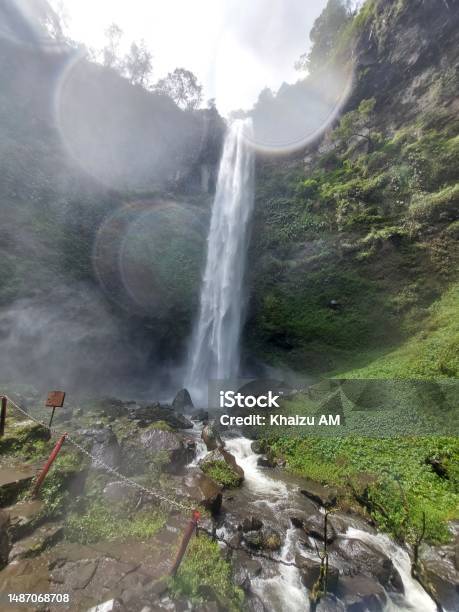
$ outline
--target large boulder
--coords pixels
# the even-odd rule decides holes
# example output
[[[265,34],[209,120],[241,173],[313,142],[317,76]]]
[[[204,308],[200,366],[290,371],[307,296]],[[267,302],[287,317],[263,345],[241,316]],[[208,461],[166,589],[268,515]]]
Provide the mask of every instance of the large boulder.
[[[297,554],[295,557],[295,563],[298,565],[302,581],[305,587],[309,590],[311,590],[317,581],[320,575],[320,570],[321,564],[318,558],[313,559]],[[335,592],[338,584],[339,572],[337,568],[329,564],[327,582],[328,591]]]
[[[10,563],[17,560],[35,557],[42,553],[45,549],[50,547],[63,537],[63,525],[59,523],[50,523],[40,526],[30,535],[16,542],[10,551],[9,558]]]
[[[344,603],[347,612],[367,612],[371,609],[371,612],[382,612],[386,609],[387,601],[387,597],[383,588],[379,583],[364,575],[358,575],[356,576],[341,576],[338,581],[336,592],[337,597]]]
[[[262,564],[257,560],[251,558],[248,554],[241,550],[235,550],[231,557],[232,571],[233,583],[248,593],[251,591],[251,580],[261,574],[262,570]]]
[[[194,407],[191,397],[187,389],[183,388],[177,393],[172,403],[172,407],[174,411],[179,412],[190,412]]]
[[[208,453],[204,458],[200,460],[199,465],[205,473],[212,474],[212,468],[223,464],[228,469],[229,473],[232,477],[232,486],[238,486],[244,481],[244,471],[237,463],[233,455],[221,447]]]
[[[173,411],[171,406],[163,405],[156,403],[141,406],[136,404],[129,409],[128,416],[129,419],[138,421],[141,426],[146,426],[152,423],[161,421],[167,423],[172,429],[189,429],[193,427],[193,424],[181,414],[177,414]]]
[[[282,539],[280,533],[270,527],[264,527],[261,529],[250,531],[243,534],[243,539],[246,545],[250,548],[256,550],[279,551],[282,545]]]
[[[223,487],[217,483],[212,479],[198,470],[194,470],[184,476],[184,486],[185,494],[201,505],[214,515],[218,514],[220,510],[222,502],[222,491]]]
[[[201,437],[205,444],[208,451],[212,451],[224,447],[224,443],[216,427],[214,422],[206,423],[201,432]]]
[[[10,551],[11,545],[9,534],[10,519],[8,514],[4,511],[0,509],[0,570],[7,565]]]
[[[322,542],[324,541],[324,515],[317,513],[306,514],[304,515],[297,512],[293,515],[289,517],[294,527],[301,528],[305,531],[306,535]],[[327,528],[327,544],[331,544],[336,538],[336,532],[329,519],[328,521]]]
[[[6,509],[10,519],[9,533],[12,543],[28,535],[45,520],[46,514],[44,511],[45,505],[43,501],[38,499],[27,499],[18,502]]]
[[[117,437],[110,427],[104,427],[99,429],[89,430],[85,434],[93,439],[93,443],[91,453],[93,457],[92,465],[96,468],[103,469],[103,465],[106,465],[111,468],[116,468],[119,466],[121,458],[121,452]]]
[[[433,593],[436,599],[442,606],[446,610],[454,610],[459,608],[459,573],[456,564],[456,545],[451,545],[439,547],[424,546],[421,549],[420,557],[423,573],[428,583],[433,589]]]
[[[167,471],[176,472],[180,471],[184,466],[192,460],[193,456],[193,449],[187,444],[183,440],[177,433],[156,429],[151,429],[141,434],[140,439],[140,443],[143,449],[151,455],[166,457],[165,466]]]
[[[345,574],[365,576],[377,581],[384,589],[395,592],[404,593],[404,588],[401,578],[392,561],[380,551],[367,543],[355,538],[344,538],[337,538],[329,548],[331,555],[332,561],[337,563]]]
[[[303,487],[300,492],[309,499],[323,507],[330,508],[336,505],[337,499],[337,490],[332,487],[324,486],[314,481],[307,479],[305,479],[303,483]]]

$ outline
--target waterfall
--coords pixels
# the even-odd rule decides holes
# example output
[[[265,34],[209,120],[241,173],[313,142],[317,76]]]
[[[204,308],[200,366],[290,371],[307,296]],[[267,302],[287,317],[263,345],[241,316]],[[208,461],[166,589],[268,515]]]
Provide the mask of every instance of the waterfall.
[[[193,398],[205,399],[208,380],[213,379],[230,379],[238,376],[239,364],[239,347],[244,302],[243,283],[250,223],[254,196],[254,154],[249,142],[252,134],[251,119],[234,121],[229,128],[225,140],[219,171],[215,199],[213,204],[208,241],[207,258],[201,291],[199,318],[192,337],[184,385],[192,392]]]

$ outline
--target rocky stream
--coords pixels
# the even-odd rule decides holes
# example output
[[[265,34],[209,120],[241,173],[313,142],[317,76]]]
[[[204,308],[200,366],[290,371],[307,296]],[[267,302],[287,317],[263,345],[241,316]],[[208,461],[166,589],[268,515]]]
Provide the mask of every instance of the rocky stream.
[[[183,598],[172,598],[167,577],[188,518],[175,504],[201,505],[205,512],[199,526],[220,541],[221,553],[232,566],[232,582],[245,592],[244,609],[256,612],[293,612],[309,609],[309,596],[321,571],[320,553],[324,546],[324,515],[330,511],[326,536],[329,564],[326,595],[319,600],[316,611],[429,611],[457,609],[457,542],[443,547],[422,546],[422,560],[436,594],[437,604],[411,575],[411,551],[382,534],[364,512],[341,508],[337,490],[290,474],[285,467],[262,454],[259,442],[248,439],[236,430],[224,430],[215,438],[209,438],[205,411],[190,411],[181,392],[172,405],[152,404],[106,399],[96,402],[87,413],[78,408],[60,412],[57,427],[72,432],[71,439],[92,455],[92,465],[84,462],[84,453],[77,454],[81,465],[69,469],[64,483],[68,496],[65,512],[44,512],[48,498],[31,500],[26,494],[40,461],[30,462],[31,444],[45,443],[47,430],[20,414],[10,418],[10,430],[2,440],[1,523],[0,552],[0,592],[70,593],[71,604],[32,606],[25,609],[56,609],[146,612],[156,610],[226,610],[225,603],[210,588],[203,595],[204,602],[198,603]],[[129,518],[120,523],[120,533],[108,538],[68,538],[69,512],[85,512],[84,500],[91,494],[90,481],[106,468],[117,471],[105,474],[99,500],[106,509],[121,504],[130,508]],[[172,501],[157,532],[146,538],[123,532],[139,513],[157,512],[160,502],[149,494],[151,482],[143,488],[145,467],[152,457],[161,457],[161,470],[157,478],[164,496]],[[230,486],[217,481],[209,467],[225,464],[234,478]],[[20,440],[23,450],[14,446]]]

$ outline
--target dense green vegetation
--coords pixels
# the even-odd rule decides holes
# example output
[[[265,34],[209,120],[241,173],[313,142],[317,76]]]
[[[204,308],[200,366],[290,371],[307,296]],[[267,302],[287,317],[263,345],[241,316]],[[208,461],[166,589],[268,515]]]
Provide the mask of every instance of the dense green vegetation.
[[[174,597],[184,596],[188,598],[194,603],[198,604],[208,599],[218,601],[223,608],[233,612],[240,611],[244,597],[242,589],[234,586],[231,580],[231,565],[222,558],[217,541],[213,542],[207,536],[201,535],[191,541],[184,560],[171,584],[171,591]]]
[[[355,58],[355,88],[342,115],[320,145],[297,157],[258,160],[257,170],[255,230],[251,256],[251,310],[246,329],[249,349],[277,366],[287,366],[311,376],[328,376],[340,379],[457,379],[459,370],[458,283],[458,207],[459,126],[452,102],[457,95],[457,79],[443,63],[448,53],[423,55],[402,86],[401,75],[408,75],[406,54],[419,52],[419,39],[447,29],[448,15],[441,19],[426,4],[369,0],[355,17],[331,0],[314,29],[313,47],[308,56],[303,56],[298,67],[313,70]],[[380,527],[402,540],[413,541],[419,534],[425,513],[427,539],[440,543],[449,539],[447,521],[458,517],[459,481],[456,467],[459,454],[458,437],[389,437],[375,430],[372,437],[341,436],[307,437],[274,434],[269,442],[270,450],[286,459],[288,468],[301,475],[340,487],[340,504],[351,504],[372,515]],[[301,395],[283,407],[287,414],[310,414],[311,406],[307,397]],[[446,470],[442,477],[433,470],[428,458],[436,458]],[[417,36],[406,35],[411,28]]]
[[[271,448],[286,459],[291,470],[321,482],[342,486],[343,500],[357,496],[363,506],[367,508],[380,527],[390,532],[399,539],[410,541],[421,529],[423,512],[426,517],[426,538],[435,542],[447,541],[450,536],[446,526],[446,521],[459,518],[459,446],[456,438],[427,437],[379,439],[350,437],[339,439],[326,439],[312,438],[300,440],[283,438],[272,443]],[[447,467],[448,478],[440,478],[425,461],[432,457],[441,458]]]
[[[318,158],[308,177],[297,164],[277,167],[267,163],[260,168],[258,195],[257,238],[254,252],[261,253],[254,276],[254,312],[247,328],[252,347],[270,352],[274,360],[283,360],[299,369],[333,370],[352,359],[357,366],[362,353],[385,352],[428,324],[430,316],[429,306],[456,277],[457,247],[454,237],[457,202],[457,167],[459,156],[457,125],[453,122],[434,129],[425,121],[408,128],[404,128],[388,139],[378,135],[371,153],[357,149],[352,154],[346,142]],[[451,311],[457,293],[452,291],[447,300]],[[439,365],[438,369],[450,368],[454,374],[454,366]],[[329,307],[333,300],[338,303],[336,308]]]

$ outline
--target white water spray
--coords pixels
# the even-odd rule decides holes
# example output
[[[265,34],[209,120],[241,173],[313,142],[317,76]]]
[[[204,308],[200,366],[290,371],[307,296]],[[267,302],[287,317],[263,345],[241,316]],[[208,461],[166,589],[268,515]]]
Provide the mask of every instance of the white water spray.
[[[199,320],[193,334],[185,381],[185,385],[196,398],[203,400],[209,379],[228,379],[237,377],[239,368],[239,346],[244,300],[243,285],[249,229],[254,197],[254,154],[249,142],[252,130],[251,119],[233,121],[226,136],[219,172],[216,194],[213,206],[208,241],[207,259],[201,292]]]

